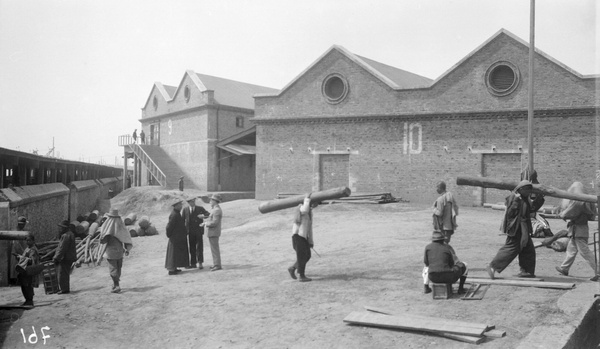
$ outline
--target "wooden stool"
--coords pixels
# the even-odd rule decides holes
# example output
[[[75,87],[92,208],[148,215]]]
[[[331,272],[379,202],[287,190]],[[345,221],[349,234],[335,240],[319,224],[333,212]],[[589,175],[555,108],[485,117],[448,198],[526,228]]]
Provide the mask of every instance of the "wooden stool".
[[[433,299],[446,299],[450,298],[450,295],[452,295],[452,284],[450,283],[447,284],[443,283],[435,283],[431,282],[430,284],[433,292],[432,293]]]

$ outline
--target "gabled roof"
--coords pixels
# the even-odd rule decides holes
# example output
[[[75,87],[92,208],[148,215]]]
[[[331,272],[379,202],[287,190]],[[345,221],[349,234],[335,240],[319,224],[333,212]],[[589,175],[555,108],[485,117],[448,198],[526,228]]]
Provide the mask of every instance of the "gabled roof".
[[[466,56],[436,79],[431,85],[433,86],[472,57],[486,46],[497,39],[502,36],[506,36],[512,39],[519,44],[529,48],[529,43],[523,40],[506,29],[501,29],[487,40],[472,51]],[[537,48],[535,48],[535,53],[554,63],[570,73],[581,79],[590,78],[598,78],[600,75],[583,75],[579,73]]]
[[[203,92],[209,90],[214,91],[214,99],[218,104],[247,109],[254,109],[254,102],[253,95],[257,94],[278,92],[277,89],[256,85],[241,82],[203,74],[198,74],[191,70],[187,70],[180,82],[179,86],[174,86],[164,85],[159,82],[155,82],[153,89],[156,88],[163,97],[165,101],[170,102],[175,98],[181,89],[183,89],[186,76],[197,86],[198,90]],[[152,94],[152,90],[144,105],[146,106]]]
[[[381,63],[361,56],[355,55],[357,57],[377,71],[391,80],[401,89],[406,89],[428,87],[433,80],[416,74]]]
[[[215,99],[218,104],[232,106],[249,109],[254,109],[254,102],[253,95],[257,94],[278,92],[277,89],[230,80],[203,74],[196,74],[199,80],[203,83],[207,90],[213,90]]]
[[[311,69],[333,51],[337,51],[366,70],[374,76],[389,86],[390,88],[398,90],[403,89],[413,89],[429,87],[433,80],[404,70],[387,65],[370,59],[356,55],[339,45],[334,45],[323,54],[308,67],[276,94],[264,94],[261,96],[277,96],[290,87]]]
[[[174,98],[175,92],[177,91],[177,87],[175,86],[163,85],[164,88],[170,99]]]

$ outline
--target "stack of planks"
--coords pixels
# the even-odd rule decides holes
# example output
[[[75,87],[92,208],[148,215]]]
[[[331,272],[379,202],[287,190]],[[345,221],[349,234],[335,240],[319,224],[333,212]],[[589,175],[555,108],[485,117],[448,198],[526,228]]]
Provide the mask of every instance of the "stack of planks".
[[[396,198],[390,193],[353,193],[347,197],[343,197],[333,200],[326,200],[321,203],[339,203],[362,204],[379,204],[399,202],[408,202],[400,198]],[[293,196],[302,195],[297,193],[278,193],[277,198],[281,199]]]
[[[443,337],[473,344],[479,344],[487,337],[503,337],[507,334],[503,331],[495,330],[495,326],[491,325],[476,323],[444,319],[439,317],[430,317],[403,313],[402,315],[392,315],[389,311],[369,306],[365,306],[366,312],[351,312],[343,321],[353,325],[358,325],[426,332]]]

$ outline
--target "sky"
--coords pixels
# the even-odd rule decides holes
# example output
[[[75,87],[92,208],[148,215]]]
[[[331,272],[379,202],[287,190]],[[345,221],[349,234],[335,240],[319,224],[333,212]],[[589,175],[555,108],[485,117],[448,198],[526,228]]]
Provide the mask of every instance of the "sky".
[[[358,55],[433,79],[437,78],[503,28],[529,43],[531,0],[220,0],[0,0],[0,147],[46,155],[54,145],[54,155],[65,159],[122,166],[123,149],[118,146],[118,137],[140,129],[141,111],[156,81],[177,87],[186,70],[233,80],[280,89],[295,78],[333,45],[339,45]],[[535,4],[535,46],[582,75],[600,75],[600,0],[537,0]]]

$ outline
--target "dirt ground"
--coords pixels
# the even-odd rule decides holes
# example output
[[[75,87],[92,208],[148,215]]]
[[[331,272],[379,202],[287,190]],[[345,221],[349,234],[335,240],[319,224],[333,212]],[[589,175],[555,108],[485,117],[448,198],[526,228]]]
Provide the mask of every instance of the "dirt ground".
[[[505,338],[488,339],[478,346],[485,348],[513,348],[536,326],[561,323],[569,317],[557,308],[557,299],[569,291],[526,287],[492,286],[481,301],[461,301],[457,295],[447,300],[433,300],[431,294],[422,294],[423,249],[431,237],[431,213],[428,206],[404,203],[378,205],[360,204],[321,205],[314,213],[315,248],[320,255],[314,254],[307,267],[307,275],[314,280],[305,284],[291,279],[287,271],[295,257],[291,242],[291,209],[265,214],[259,213],[257,200],[238,200],[221,204],[224,213],[221,243],[223,270],[210,273],[209,268],[183,271],[180,275],[168,276],[164,264],[167,241],[164,231],[171,203],[182,194],[176,191],[159,191],[149,188],[132,188],[113,198],[112,203],[124,215],[132,212],[148,216],[159,231],[159,236],[133,238],[134,248],[124,263],[120,294],[110,294],[111,283],[106,262],[96,267],[83,265],[72,273],[70,295],[45,295],[42,287],[36,289],[36,308],[29,310],[0,310],[0,343],[2,348],[29,348],[35,346],[50,348],[428,348],[464,348],[472,345],[419,332],[408,332],[347,325],[342,320],[352,311],[363,311],[366,304],[395,312],[490,324],[507,333]],[[459,227],[451,242],[459,257],[468,263],[472,275],[485,275],[484,268],[505,240],[497,232],[503,212],[485,208],[462,207],[458,220]],[[546,248],[537,248],[537,274],[549,281],[587,282],[591,272],[581,257],[577,257],[569,278],[559,277],[554,269],[565,255]],[[2,303],[19,303],[23,302],[19,287],[0,288]],[[28,338],[33,328],[38,336],[38,344],[24,343],[23,332]],[[553,232],[566,228],[563,220],[550,220]],[[515,260],[501,276],[511,276],[519,271]],[[205,237],[205,267],[212,264],[211,254]],[[47,336],[44,346],[41,330]]]

